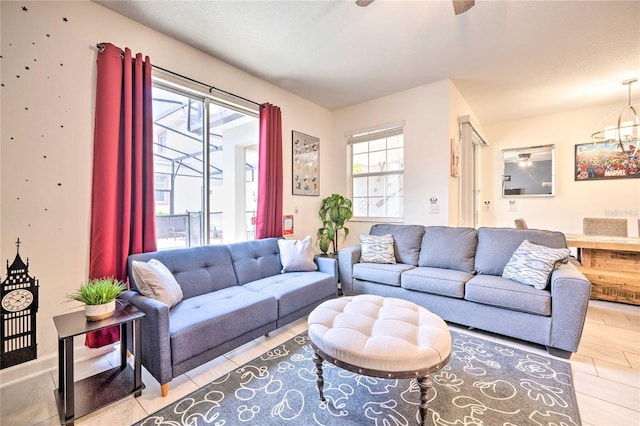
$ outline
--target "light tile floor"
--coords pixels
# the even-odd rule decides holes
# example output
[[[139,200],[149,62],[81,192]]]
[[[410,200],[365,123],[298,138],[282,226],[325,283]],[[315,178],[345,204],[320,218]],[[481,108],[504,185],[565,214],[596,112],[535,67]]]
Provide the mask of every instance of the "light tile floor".
[[[571,361],[583,426],[615,426],[640,425],[640,307],[600,301],[591,301],[579,351],[571,357]],[[128,397],[76,421],[76,425],[128,425],[175,401],[215,379],[293,337],[306,329],[306,318],[280,329],[266,337],[259,338],[221,357],[172,380],[168,397],[161,398],[159,385],[143,368],[143,379],[147,387],[139,398]],[[0,425],[8,426],[57,425],[59,420],[53,394],[57,379],[57,372],[52,372],[0,389]],[[109,368],[118,364],[118,351],[76,365],[76,380]],[[450,326],[455,330],[473,334],[547,356],[543,347],[456,326]]]

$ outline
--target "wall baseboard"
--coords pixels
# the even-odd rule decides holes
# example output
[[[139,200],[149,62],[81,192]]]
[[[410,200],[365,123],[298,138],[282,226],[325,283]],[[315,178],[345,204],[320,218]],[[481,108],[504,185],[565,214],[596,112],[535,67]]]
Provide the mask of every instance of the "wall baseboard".
[[[51,354],[39,358],[35,360],[23,363],[0,371],[0,389],[4,388],[40,375],[51,372],[57,374],[58,360],[57,354]],[[88,348],[83,345],[79,345],[74,343],[74,363],[102,356],[114,351],[119,347],[119,343],[105,346],[101,348],[94,349]],[[57,381],[57,376],[53,378]]]

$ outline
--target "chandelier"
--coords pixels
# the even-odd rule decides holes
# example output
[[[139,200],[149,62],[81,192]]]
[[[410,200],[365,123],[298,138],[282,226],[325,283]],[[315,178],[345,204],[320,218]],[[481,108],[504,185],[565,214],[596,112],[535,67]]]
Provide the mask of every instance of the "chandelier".
[[[617,143],[622,153],[631,156],[635,155],[638,150],[638,146],[640,142],[639,132],[640,128],[640,118],[637,112],[638,107],[631,104],[631,85],[639,80],[634,78],[623,81],[622,84],[628,86],[628,105],[619,110],[615,111],[604,118],[599,124],[596,131],[590,136],[596,145],[603,142],[610,142]]]

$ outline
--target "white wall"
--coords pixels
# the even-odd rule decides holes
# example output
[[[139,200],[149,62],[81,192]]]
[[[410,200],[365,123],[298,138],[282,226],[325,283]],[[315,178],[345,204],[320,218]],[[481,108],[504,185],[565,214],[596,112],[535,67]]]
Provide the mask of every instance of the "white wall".
[[[296,218],[296,236],[315,233],[319,197],[292,197],[291,192],[291,131],[295,129],[317,137],[322,141],[321,175],[332,175],[331,112],[228,65],[201,52],[114,13],[92,2],[26,2],[27,12],[22,10],[23,3],[1,2],[2,79],[1,120],[1,207],[0,262],[12,261],[16,253],[15,241],[19,237],[22,242],[21,255],[30,260],[30,273],[40,280],[40,308],[38,314],[38,360],[0,371],[2,384],[56,366],[57,340],[52,318],[75,308],[76,304],[65,301],[65,295],[78,287],[88,274],[91,180],[97,43],[109,42],[150,56],[152,63],[258,102],[270,102],[281,107],[283,119],[284,169],[284,213],[292,213],[295,205],[300,210]]]
[[[627,218],[629,236],[638,236],[637,220],[640,215],[640,178],[588,181],[574,181],[575,145],[590,142],[590,135],[603,117],[622,106],[611,105],[600,107],[583,109],[513,121],[485,125],[484,130],[490,142],[490,146],[482,150],[482,179],[486,184],[480,196],[481,201],[492,201],[489,212],[480,209],[480,223],[484,226],[513,226],[514,218],[523,217],[529,227],[557,230],[567,233],[581,233],[583,217]],[[501,198],[501,151],[505,149],[540,145],[555,144],[556,196],[551,198]],[[508,212],[509,199],[516,200],[517,212]]]
[[[451,177],[449,180],[449,218],[448,225],[455,226],[461,226],[462,218],[468,215],[459,215],[460,201],[460,180],[463,179],[463,172],[462,161],[468,161],[471,165],[472,159],[464,159],[465,151],[462,146],[459,133],[460,125],[458,117],[469,116],[477,132],[484,135],[482,127],[475,117],[473,112],[454,84],[450,81],[449,102],[449,139],[454,138],[460,146],[460,177]],[[480,187],[482,182],[477,182],[475,186]],[[467,183],[471,188],[471,179]],[[451,156],[451,151],[449,147],[449,154]],[[450,157],[448,165],[450,169]]]
[[[450,177],[450,137],[458,138],[458,127],[457,116],[473,115],[470,109],[454,85],[448,80],[442,80],[437,82],[362,103],[335,111],[334,116],[333,136],[337,155],[335,161],[334,188],[340,193],[352,197],[349,179],[349,161],[345,133],[404,120],[405,167],[404,180],[404,223],[430,225],[456,225],[458,218],[458,179]],[[350,230],[349,238],[340,246],[356,245],[359,233],[368,233],[372,222],[351,220],[347,226]],[[428,214],[428,205],[430,197],[437,197],[439,206],[439,214]]]

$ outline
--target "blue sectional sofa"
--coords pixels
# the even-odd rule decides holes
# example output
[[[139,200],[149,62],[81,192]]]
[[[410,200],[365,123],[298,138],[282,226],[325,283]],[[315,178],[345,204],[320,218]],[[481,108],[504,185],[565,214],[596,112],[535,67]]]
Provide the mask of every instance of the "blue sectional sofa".
[[[545,288],[539,289],[501,276],[508,262],[524,240],[550,248],[567,248],[566,238],[562,233],[542,230],[482,227],[478,229],[459,227],[379,224],[371,227],[370,235],[393,235],[396,264],[360,262],[361,245],[344,248],[339,251],[339,268],[342,291],[345,295],[370,294],[406,299],[425,307],[450,322],[544,345],[551,354],[567,358],[578,349],[591,291],[591,284],[571,262],[561,264],[552,272]]]
[[[337,297],[337,263],[335,259],[319,257],[315,261],[319,270],[307,272],[283,272],[277,238],[161,251],[128,256],[128,269],[131,290],[122,293],[121,298],[130,302],[146,314],[142,322],[142,363],[154,378],[160,383],[163,396],[168,393],[168,384],[172,379],[237,347],[306,315],[321,302]],[[147,262],[153,259],[158,260],[170,270],[182,291],[182,300],[173,307],[140,293],[132,271],[133,261]]]

